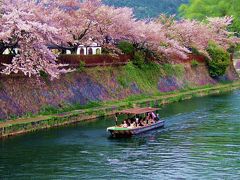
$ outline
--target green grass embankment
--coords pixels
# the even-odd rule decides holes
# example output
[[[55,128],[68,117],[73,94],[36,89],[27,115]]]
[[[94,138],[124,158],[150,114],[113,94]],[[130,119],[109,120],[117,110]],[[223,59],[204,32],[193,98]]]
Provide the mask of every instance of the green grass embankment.
[[[169,103],[176,102],[188,99],[195,97],[208,96],[206,95],[218,94],[233,90],[240,89],[240,81],[227,84],[220,84],[212,86],[205,86],[193,89],[188,89],[166,93],[157,93],[153,95],[144,95],[132,96],[120,101],[111,101],[105,102],[91,103],[85,106],[76,105],[65,107],[60,109],[56,109],[49,107],[45,108],[40,114],[34,117],[25,118],[21,118],[0,123],[0,137],[5,137],[24,133],[41,129],[64,125],[82,121],[84,121],[108,115],[113,115],[117,111],[124,109],[138,106],[143,107],[149,106],[154,107]]]
[[[112,78],[115,77],[117,82],[120,85],[114,89],[117,91],[121,91],[123,89],[131,88],[131,85],[135,84],[138,88],[143,94],[158,94],[159,90],[157,85],[160,77],[164,78],[165,77],[177,77],[178,79],[182,79],[184,75],[185,70],[183,64],[162,64],[162,65],[155,63],[151,63],[141,64],[141,68],[135,65],[130,61],[127,65],[118,67],[98,67],[92,68],[87,69],[86,73],[93,79],[98,82],[106,88],[111,94],[111,89],[108,88],[109,84],[105,81],[111,81]]]

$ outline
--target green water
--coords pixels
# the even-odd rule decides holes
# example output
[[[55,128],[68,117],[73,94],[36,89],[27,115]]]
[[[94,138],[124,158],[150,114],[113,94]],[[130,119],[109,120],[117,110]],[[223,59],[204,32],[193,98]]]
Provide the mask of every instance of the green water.
[[[114,123],[111,118],[104,119],[58,128],[36,132],[3,140],[0,140],[0,179],[210,179],[240,179],[240,90],[230,93],[217,96],[204,97],[164,106],[160,111],[162,119],[166,120],[166,124],[165,128],[154,131],[129,139],[110,139],[105,129]]]

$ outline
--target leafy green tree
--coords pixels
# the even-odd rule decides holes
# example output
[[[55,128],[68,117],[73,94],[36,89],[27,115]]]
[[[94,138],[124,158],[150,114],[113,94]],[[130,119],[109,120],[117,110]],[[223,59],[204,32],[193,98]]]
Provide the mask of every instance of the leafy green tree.
[[[139,51],[138,51],[136,52],[135,53],[133,59],[133,64],[139,67],[140,68],[142,68],[145,62],[145,56],[143,52]]]
[[[190,0],[189,4],[182,4],[179,9],[180,13],[181,16],[186,18],[193,19],[204,20],[207,16],[210,17],[218,17],[229,16],[233,16],[234,20],[232,27],[231,25],[231,30],[236,32],[239,36],[240,30],[240,0]]]
[[[230,55],[225,50],[213,43],[210,43],[208,48],[207,50],[211,59],[207,59],[208,66],[210,75],[213,77],[216,77],[224,75],[228,66],[230,65]]]
[[[134,14],[135,14],[137,18],[143,18],[156,17],[163,13],[166,14],[178,14],[177,8],[183,3],[188,3],[189,0],[103,0],[104,3],[108,5],[113,5],[117,7],[123,7],[125,6],[130,7],[134,9]]]
[[[125,54],[133,54],[134,50],[134,48],[133,44],[127,41],[122,41],[118,44],[118,48]]]

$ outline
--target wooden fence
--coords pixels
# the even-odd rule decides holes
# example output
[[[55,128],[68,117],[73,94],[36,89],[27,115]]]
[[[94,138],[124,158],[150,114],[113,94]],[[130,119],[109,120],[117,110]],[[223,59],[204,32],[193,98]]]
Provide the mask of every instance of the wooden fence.
[[[111,66],[124,65],[128,63],[131,58],[130,56],[126,55],[122,55],[115,57],[108,55],[63,55],[59,57],[58,60],[59,63],[68,64],[72,67],[76,67],[79,66],[80,61],[84,62],[86,67],[103,66]]]
[[[58,58],[57,62],[64,64],[69,64],[70,67],[74,68],[79,66],[81,60],[84,63],[86,67],[105,66],[118,66],[127,64],[132,57],[129,55],[121,55],[114,57],[116,56],[104,55],[60,55]],[[175,62],[184,63],[190,63],[193,59],[198,61],[199,62],[205,62],[205,57],[200,55],[189,54],[188,57],[190,58],[186,59],[182,59],[178,57],[174,58]],[[2,63],[10,64],[14,56],[12,55],[0,55],[0,71],[4,66],[3,67]]]
[[[195,60],[201,63],[202,63],[206,61],[206,57],[202,55],[190,54],[188,54],[188,58],[186,59],[181,58],[178,56],[172,57],[172,58],[175,62],[184,63],[191,63],[192,60]]]
[[[103,66],[111,66],[124,65],[128,63],[131,58],[129,55],[122,55],[114,57],[109,55],[61,55],[60,57],[59,55],[57,62],[64,64],[69,64],[70,67],[78,67],[80,63],[80,61],[83,61],[86,67]],[[9,64],[10,64],[14,56],[12,55],[0,55],[0,69],[4,68],[3,67],[2,63]]]

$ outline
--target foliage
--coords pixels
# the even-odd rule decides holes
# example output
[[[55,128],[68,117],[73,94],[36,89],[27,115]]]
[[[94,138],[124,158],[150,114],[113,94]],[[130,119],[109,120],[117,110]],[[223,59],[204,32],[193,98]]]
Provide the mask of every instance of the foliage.
[[[46,71],[40,70],[40,77],[44,78],[45,80],[48,79],[49,75],[45,72]]]
[[[125,66],[124,66],[122,71],[118,74],[117,79],[120,84],[124,86],[122,87],[129,87],[134,84],[143,92],[158,92],[157,85],[159,78],[156,74],[160,74],[161,72],[161,66],[158,64],[153,63],[143,64],[140,69],[138,66],[137,66],[132,63],[134,62],[130,62]]]
[[[220,46],[226,50],[239,43],[240,42],[238,38],[233,36],[232,32],[228,32],[227,28],[231,23],[233,18],[229,17],[225,17],[223,18],[209,18],[208,17],[207,22],[203,22],[194,20],[183,20],[179,22],[175,22],[169,29],[170,29],[171,33],[178,41],[180,45],[180,46],[184,46],[189,48],[193,53],[197,52],[197,54],[201,54],[206,56],[209,57],[207,50],[209,42],[213,42],[219,46]]]
[[[240,18],[239,20],[240,12],[240,1],[238,0],[232,0],[234,1],[226,0],[190,0],[190,3],[181,5],[180,9],[179,9],[182,16],[190,19],[194,19],[203,20],[207,18],[205,17],[216,17],[233,16],[234,18],[234,22],[232,26],[231,25],[232,30],[237,32],[240,33]]]
[[[192,46],[191,50],[194,55],[201,55],[201,53],[197,50],[199,49],[197,49],[193,47]]]
[[[51,78],[56,78],[61,74],[68,71],[59,69],[59,67],[65,66],[60,64],[55,64],[56,56],[47,48],[46,44],[51,43],[57,43],[61,42],[64,35],[61,36],[60,30],[59,30],[50,22],[46,19],[44,13],[42,14],[41,10],[41,6],[38,6],[35,2],[29,1],[30,2],[12,1],[7,1],[3,1],[2,9],[3,14],[0,20],[0,39],[2,43],[1,46],[8,46],[13,47],[19,46],[20,54],[15,56],[12,61],[12,64],[4,64],[6,68],[3,71],[4,74],[17,73],[21,71],[26,75],[30,77],[34,75],[40,76],[40,70],[44,71],[50,74]]]
[[[180,5],[180,4],[189,2],[187,1],[189,0],[160,0],[162,1],[156,0],[150,0],[152,1],[146,0],[123,0],[119,1],[115,0],[103,0],[103,2],[109,5],[113,5],[119,7],[123,7],[125,6],[134,8],[134,13],[136,14],[137,18],[143,18],[156,17],[160,14],[162,13],[171,14],[177,14],[177,10]]]
[[[194,67],[194,68],[199,66],[199,62],[197,60],[193,59],[191,62],[191,66]]]
[[[208,59],[207,63],[208,61],[209,72],[212,77],[216,77],[224,75],[228,66],[230,65],[230,57],[229,53],[228,53],[223,49],[214,44],[210,43],[208,48],[207,50],[211,58],[212,59]]]
[[[139,68],[143,68],[143,66],[145,62],[145,55],[142,53],[144,52],[138,51],[134,53],[134,55],[133,60],[132,60],[134,65],[138,66]]]
[[[240,51],[236,51],[234,54],[234,59],[240,59]]]
[[[48,106],[43,106],[40,111],[39,114],[40,115],[47,115],[56,114],[72,111],[76,110],[85,109],[100,107],[100,102],[90,102],[84,105],[78,104],[80,103],[73,104],[69,105],[71,104],[64,104],[60,106],[62,107]]]
[[[84,71],[85,67],[85,65],[86,65],[84,61],[81,61],[80,60],[79,65],[77,69],[78,72],[80,72]]]
[[[185,70],[183,65],[179,64],[176,65],[168,64],[161,65],[156,63],[151,62],[143,64],[140,69],[139,67],[134,65],[133,62],[131,62],[124,66],[122,71],[118,75],[117,79],[120,84],[125,88],[130,86],[134,84],[140,89],[142,93],[147,92],[155,93],[159,92],[157,85],[160,77],[171,76],[181,77],[184,73]],[[156,76],[156,74],[158,74],[161,76]]]
[[[133,44],[127,41],[122,41],[118,44],[118,48],[125,54],[133,54],[134,52],[134,48]]]
[[[164,64],[160,67],[163,69],[163,72],[162,72],[164,76],[171,76],[182,77],[184,73],[185,70],[183,65],[181,64],[174,64],[176,65],[170,64]]]

